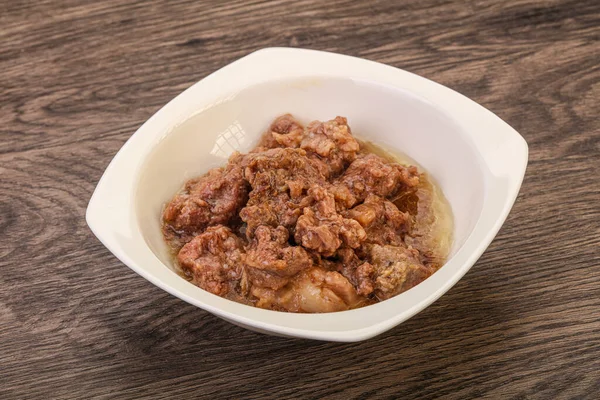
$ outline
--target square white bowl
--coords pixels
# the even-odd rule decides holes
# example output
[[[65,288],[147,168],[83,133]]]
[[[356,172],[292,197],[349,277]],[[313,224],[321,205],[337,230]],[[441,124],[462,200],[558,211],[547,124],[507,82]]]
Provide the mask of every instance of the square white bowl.
[[[288,48],[269,48],[252,53],[215,72],[177,96],[142,125],[120,150],[105,171],[88,205],[86,220],[95,235],[120,260],[146,279],[175,296],[233,323],[263,333],[332,341],[355,341],[367,339],[390,329],[424,309],[448,290],[470,269],[496,235],[515,201],[526,169],[528,149],[525,141],[516,131],[491,112],[453,90],[408,72],[371,61],[332,53]],[[247,151],[253,147],[272,119],[288,111],[304,122],[315,119],[326,120],[339,115],[346,116],[356,136],[402,152],[414,159],[437,180],[451,205],[455,220],[454,243],[449,259],[443,267],[421,284],[391,299],[361,309],[325,314],[296,314],[259,309],[227,300],[198,288],[176,274],[160,230],[161,208],[188,179],[206,172],[210,168],[224,164],[233,150]]]

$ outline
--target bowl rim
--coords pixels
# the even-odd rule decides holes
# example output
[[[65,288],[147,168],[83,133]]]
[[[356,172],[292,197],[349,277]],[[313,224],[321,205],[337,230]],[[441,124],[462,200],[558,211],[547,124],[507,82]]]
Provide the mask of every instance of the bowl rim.
[[[252,53],[218,70],[191,86],[168,103],[147,120],[120,149],[104,172],[88,204],[86,220],[93,233],[120,261],[157,286],[181,299],[227,320],[258,331],[303,338],[336,341],[355,341],[367,339],[388,330],[413,316],[431,304],[452,287],[468,271],[489,245],[504,222],[517,196],[525,173],[528,157],[528,148],[524,139],[511,127],[490,111],[452,89],[401,69],[359,58],[321,51],[291,48],[266,48]],[[380,84],[417,95],[451,117],[472,142],[474,149],[478,152],[485,178],[485,191],[482,211],[469,237],[440,270],[419,285],[386,301],[355,310],[322,314],[294,314],[260,309],[233,302],[211,294],[182,279],[159,260],[149,248],[137,226],[134,204],[137,179],[146,159],[155,146],[174,127],[191,116],[221,101],[225,101],[247,87],[272,81],[313,76],[343,78]]]

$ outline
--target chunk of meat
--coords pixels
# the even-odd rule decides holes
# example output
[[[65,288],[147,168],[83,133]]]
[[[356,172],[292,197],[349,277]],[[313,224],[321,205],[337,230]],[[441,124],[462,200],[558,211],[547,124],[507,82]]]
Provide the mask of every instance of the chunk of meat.
[[[245,276],[247,279],[248,287],[252,290],[258,290],[258,288],[273,290],[279,289],[285,286],[290,281],[290,277],[282,276],[272,272],[255,268],[246,267],[245,272]]]
[[[268,149],[262,153],[250,154],[244,159],[244,176],[250,183],[254,190],[279,192],[290,190],[287,186],[287,181],[311,182],[313,183],[324,182],[325,179],[313,162],[306,157],[306,151],[301,149],[283,148]]]
[[[224,296],[229,292],[240,278],[242,273],[242,267],[243,241],[228,228],[220,225],[207,228],[205,232],[199,235],[182,247],[177,256],[177,260],[184,274],[196,285],[216,295]]]
[[[415,286],[423,281],[435,272],[434,268],[423,265],[419,259],[419,254],[417,250],[410,248],[398,246],[384,245],[372,245],[369,254],[369,262],[375,269],[375,295],[381,300],[387,299],[403,292]]]
[[[308,125],[303,138],[300,144],[301,148],[307,151],[309,157],[314,159],[319,162],[323,163],[329,172],[327,176],[335,176],[342,172],[355,158],[360,148],[359,144],[352,135],[346,118],[338,116],[334,119],[326,122],[314,121]]]
[[[366,237],[366,233],[359,223],[352,219],[346,218],[337,213],[335,199],[334,195],[321,186],[314,185],[308,190],[308,195],[312,197],[316,203],[311,207],[305,207],[302,215],[298,219],[295,230],[295,241],[306,248],[315,250],[325,256],[332,256],[342,244],[352,248],[357,248]]]
[[[351,192],[358,201],[363,201],[370,194],[374,194],[384,198],[390,196],[394,195],[401,190],[414,187],[419,183],[419,176],[415,167],[405,167],[396,163],[390,163],[375,154],[362,155],[353,162],[339,179],[339,183],[348,187]]]
[[[249,240],[253,238],[255,230],[262,225],[267,225],[272,227],[283,226],[290,230],[294,229],[298,219],[302,213],[302,201],[295,203],[285,194],[279,194],[273,197],[256,195],[252,197],[252,201],[249,201],[247,206],[240,211],[240,217],[246,223],[245,232],[246,236]]]
[[[248,275],[251,283],[258,286],[274,289],[278,289],[287,283],[288,278],[309,267],[313,264],[312,259],[304,248],[297,246],[290,246],[288,242],[289,236],[287,229],[281,226],[274,228],[268,226],[262,225],[255,230],[254,238],[251,242],[247,249],[245,257],[245,263],[248,267]]]
[[[343,213],[345,217],[354,219],[366,230],[366,243],[389,244],[400,245],[403,241],[404,234],[409,230],[411,218],[409,214],[401,212],[393,203],[378,196],[374,195],[369,195],[363,203]]]
[[[367,300],[358,294],[350,282],[338,272],[330,271],[317,267],[313,267],[297,274],[289,284],[278,290],[259,288],[252,288],[251,293],[258,299],[256,305],[258,307],[283,311],[315,313],[333,312],[347,310],[359,306]]]
[[[250,240],[255,230],[259,225],[282,226],[293,230],[300,215],[309,200],[305,194],[312,184],[327,184],[326,180],[312,162],[307,158],[305,150],[285,148],[286,149],[272,149],[262,153],[249,155],[244,172],[245,178],[249,181],[252,188],[246,207],[241,210],[240,217],[247,224],[246,233]]]
[[[354,250],[349,248],[340,248],[336,254],[336,258],[340,261],[336,263],[338,271],[354,285],[358,294],[366,296],[370,294],[374,291],[375,268],[369,263],[359,259]]]
[[[240,164],[228,164],[227,168],[219,168],[211,170],[206,174],[198,178],[190,180],[186,183],[183,191],[175,196],[167,205],[163,213],[163,233],[172,246],[177,249],[186,242],[202,232],[209,226],[222,224],[223,225],[229,224],[238,219],[238,213],[247,201],[249,187],[248,183],[243,177],[243,172]]]
[[[286,114],[279,117],[271,124],[270,129],[271,135],[278,144],[284,147],[291,147],[295,148],[299,147],[304,135],[304,127],[296,120],[295,120],[291,114]]]
[[[364,262],[357,267],[354,272],[353,277],[357,290],[358,294],[363,295],[367,295],[371,294],[374,290],[375,284],[374,286],[373,277],[375,273],[375,269],[369,262]]]
[[[331,184],[327,186],[327,190],[331,192],[334,196],[336,204],[336,209],[339,211],[343,211],[351,207],[357,203],[357,201],[348,187],[344,185],[335,184]]]
[[[298,148],[304,134],[304,127],[290,114],[284,114],[274,120],[262,137],[257,146],[251,153],[258,153],[270,149],[287,147]]]

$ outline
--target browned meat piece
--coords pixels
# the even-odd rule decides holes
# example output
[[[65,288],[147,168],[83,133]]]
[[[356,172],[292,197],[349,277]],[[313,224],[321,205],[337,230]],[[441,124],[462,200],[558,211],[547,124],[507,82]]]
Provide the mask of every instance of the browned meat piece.
[[[336,258],[340,261],[336,263],[338,271],[352,283],[356,288],[358,294],[367,296],[373,292],[374,288],[375,271],[372,265],[358,258],[354,250],[349,248],[340,248],[336,254]]]
[[[415,286],[423,281],[436,271],[434,268],[423,265],[419,259],[419,253],[415,249],[397,246],[385,245],[372,245],[369,254],[369,261],[375,269],[375,295],[381,300],[387,299],[403,292]]]
[[[293,230],[302,211],[301,205],[293,203],[286,194],[282,193],[273,197],[256,195],[252,197],[247,206],[240,211],[240,217],[246,223],[245,232],[248,239],[252,238],[256,229],[262,225],[268,225],[272,227],[283,226],[291,230]]]
[[[197,236],[180,250],[177,259],[180,266],[185,275],[189,277],[194,284],[216,295],[224,296],[236,285],[242,274],[242,256],[243,242],[229,228],[220,225],[207,228],[205,232]]]
[[[240,211],[240,217],[247,224],[246,235],[251,238],[256,228],[261,225],[269,225],[273,227],[282,226],[292,230],[307,203],[306,193],[309,187],[314,184],[326,184],[326,180],[314,165],[307,157],[305,150],[285,148],[286,149],[273,149],[260,153],[249,155],[246,161],[247,165],[244,171],[244,175],[252,187],[247,206]]]
[[[339,185],[331,184],[326,187],[334,196],[336,204],[336,208],[338,211],[342,211],[352,207],[357,201],[347,186],[339,184]]]
[[[306,183],[310,182],[315,183],[324,182],[325,178],[321,174],[314,164],[306,157],[306,153],[303,149],[281,148],[277,148],[267,150],[261,153],[249,154],[244,161],[244,176],[250,183],[254,190],[276,192],[288,191],[290,187],[286,186],[289,181],[297,181],[301,183]]]
[[[193,179],[187,182],[182,192],[176,195],[172,201],[166,205],[163,215],[165,236],[176,249],[211,225],[226,224],[238,219],[238,213],[248,199],[248,184],[243,177],[243,172],[241,166],[230,162],[226,168],[217,168],[198,178]]]
[[[284,147],[299,147],[300,144],[304,136],[304,127],[289,114],[284,115],[279,117],[274,121],[270,127],[271,134],[275,141]]]
[[[250,152],[253,153],[261,152],[269,149],[276,148],[290,147],[297,148],[302,140],[304,133],[304,127],[299,122],[295,120],[291,114],[285,114],[275,119],[263,136],[255,149]]]
[[[298,219],[295,231],[295,240],[304,247],[315,250],[325,256],[332,256],[342,244],[352,248],[356,248],[365,240],[366,234],[363,228],[355,220],[346,218],[337,213],[335,199],[334,195],[322,187],[314,184],[308,191],[308,195],[314,199],[315,203],[312,207],[305,207],[302,215]]]
[[[368,262],[364,262],[358,266],[354,272],[354,280],[356,283],[357,293],[361,295],[367,295],[371,294],[374,290],[374,286],[373,277],[375,273],[374,267]]]
[[[246,267],[245,274],[247,279],[248,285],[251,289],[258,290],[257,288],[267,289],[272,290],[277,290],[283,287],[290,281],[290,277],[281,276],[275,273],[264,270],[254,268]]]
[[[276,289],[280,288],[287,283],[287,279],[312,265],[312,259],[302,247],[296,246],[290,246],[288,242],[289,235],[288,230],[281,226],[274,228],[264,225],[259,227],[255,230],[254,238],[247,249],[245,257],[245,262],[248,267],[248,273],[250,282],[254,285]]]
[[[353,138],[349,127],[346,118],[337,116],[335,119],[326,122],[314,121],[309,124],[300,145],[301,148],[306,150],[310,157],[318,161],[322,162],[329,171],[327,177],[339,175],[355,158],[360,147],[358,142]],[[322,164],[321,168],[324,169]]]
[[[314,211],[307,207],[302,215],[298,220],[295,232],[295,238],[296,242],[307,248],[312,249],[322,254],[327,256],[331,255],[341,246],[342,242],[340,238],[340,226],[334,222],[330,223],[319,220]]]
[[[414,187],[418,184],[419,180],[418,172],[415,167],[405,167],[399,164],[387,162],[382,158],[374,154],[362,155],[353,162],[339,179],[339,183],[348,187],[352,193],[359,201],[363,201],[369,194],[373,194],[383,197],[387,197],[395,194],[401,190]]]
[[[404,234],[409,230],[411,217],[408,213],[400,212],[394,204],[376,195],[369,195],[363,203],[343,213],[345,217],[354,219],[359,222],[366,232],[366,238],[365,242],[369,243],[398,245],[402,243]]]
[[[365,298],[358,295],[351,283],[338,272],[328,271],[318,267],[313,267],[298,273],[288,285],[278,290],[273,290],[261,288],[252,288],[251,293],[258,299],[256,306],[263,308],[294,312],[322,313],[346,310],[357,307],[366,302]]]

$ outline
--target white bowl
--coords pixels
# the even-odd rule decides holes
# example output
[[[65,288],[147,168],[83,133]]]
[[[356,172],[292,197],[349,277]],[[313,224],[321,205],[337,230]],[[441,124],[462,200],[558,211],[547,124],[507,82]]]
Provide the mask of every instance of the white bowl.
[[[374,62],[342,55],[301,49],[271,48],[255,52],[215,72],[177,96],[142,125],[115,156],[102,177],[89,203],[86,216],[88,225],[101,242],[120,260],[146,279],[175,296],[233,323],[263,333],[333,341],[355,341],[367,339],[390,329],[424,309],[449,289],[468,271],[494,238],[514,203],[526,169],[528,149],[525,141],[517,132],[491,112],[453,90],[408,72]],[[316,119],[325,120],[344,115],[357,136],[402,151],[414,159],[438,181],[451,205],[455,221],[454,244],[448,262],[430,278],[408,291],[381,303],[350,311],[322,314],[293,314],[259,309],[233,302],[204,291],[183,279],[175,273],[160,231],[161,206],[189,179],[225,162],[233,150],[247,151],[252,148],[273,118],[289,111],[304,122]]]

